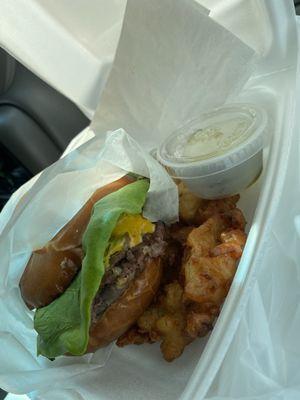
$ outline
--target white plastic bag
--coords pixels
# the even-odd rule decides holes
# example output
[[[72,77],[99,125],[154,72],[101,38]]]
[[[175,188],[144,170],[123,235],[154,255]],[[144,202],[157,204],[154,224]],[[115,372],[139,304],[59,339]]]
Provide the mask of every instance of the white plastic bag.
[[[1,266],[5,279],[0,286],[2,307],[2,320],[0,324],[0,337],[3,361],[0,366],[0,386],[10,391],[21,393],[39,390],[39,398],[65,398],[66,392],[75,397],[84,392],[89,398],[98,397],[97,374],[107,355],[105,350],[95,354],[76,359],[61,358],[53,363],[35,356],[35,341],[36,335],[32,329],[32,314],[26,312],[18,290],[18,281],[32,249],[44,244],[70,219],[99,184],[99,178],[103,184],[120,176],[129,170],[152,177],[146,212],[148,217],[172,220],[176,215],[177,199],[174,185],[164,171],[147,154],[144,150],[154,147],[174,128],[205,109],[225,102],[229,97],[240,90],[250,75],[254,52],[229,32],[207,17],[205,10],[192,0],[151,0],[129,0],[120,43],[113,68],[92,125],[97,136],[43,172],[30,190],[19,189],[23,197],[13,196],[1,216],[0,227],[10,220],[2,232],[0,253],[3,258]],[[140,349],[124,351],[120,357],[112,360],[113,367],[102,369],[102,384],[104,393],[118,370],[118,379],[125,381],[131,370],[133,376],[139,368],[143,378],[126,389],[133,394],[140,393],[147,398],[147,388],[151,386],[153,396],[158,397],[163,390],[174,397],[184,386],[198,360],[206,341],[198,341],[187,349],[183,357],[171,366],[163,364],[158,354],[158,349],[143,349],[151,366],[149,374]],[[115,392],[110,394],[115,398],[129,397],[123,386],[114,385]],[[164,383],[172,370],[177,379],[170,388],[164,388]],[[133,139],[120,130],[106,138],[105,132],[125,127]],[[160,387],[153,385],[153,377],[156,382],[163,377]],[[206,32],[210,32],[210,46],[206,42]],[[53,202],[49,202],[50,193],[56,193]],[[126,359],[130,359],[130,369],[126,371],[127,365]],[[182,63],[182,48],[186,60]],[[199,91],[207,95],[199,97]],[[142,371],[139,363],[144,364]]]
[[[128,172],[133,172],[150,178],[151,182],[146,202],[144,214],[153,221],[162,220],[169,222],[176,220],[178,213],[178,198],[176,186],[164,169],[121,129],[106,136],[97,136],[64,157],[42,173],[30,189],[19,199],[12,213],[6,210],[1,214],[2,230],[0,240],[1,267],[0,302],[1,321],[0,342],[0,386],[9,391],[20,393],[26,393],[36,390],[60,386],[69,378],[103,366],[109,354],[110,348],[100,350],[93,355],[89,354],[82,357],[61,357],[52,362],[42,357],[36,358],[36,333],[33,328],[33,312],[28,311],[20,295],[18,284],[26,263],[33,249],[40,248],[58,232],[76,213],[96,189],[123,176]],[[11,215],[5,224],[6,215]],[[11,208],[9,202],[5,209]]]
[[[288,103],[288,114],[291,115],[290,110],[295,108],[295,120],[286,121],[282,135],[290,135],[289,126],[292,131],[291,139],[283,140],[285,144],[281,149],[286,161],[285,165],[277,164],[274,170],[280,179],[273,181],[274,193],[270,203],[273,216],[271,223],[262,239],[265,249],[263,257],[260,261],[255,283],[237,330],[220,369],[211,386],[205,398],[209,400],[267,400],[271,399],[282,400],[298,400],[300,396],[300,373],[299,369],[300,359],[299,334],[300,330],[300,253],[299,239],[300,235],[300,190],[299,167],[300,152],[299,141],[300,122],[299,118],[300,104],[300,79],[293,89],[296,93],[296,98]],[[299,76],[300,59],[298,53],[298,72],[291,70]],[[300,23],[298,18],[298,39]]]

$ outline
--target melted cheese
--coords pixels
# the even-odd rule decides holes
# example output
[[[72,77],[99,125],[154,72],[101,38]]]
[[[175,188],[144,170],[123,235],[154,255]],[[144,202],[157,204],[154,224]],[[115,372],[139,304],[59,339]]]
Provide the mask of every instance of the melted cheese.
[[[130,240],[130,247],[136,246],[138,244],[142,241],[142,236],[147,233],[154,233],[154,224],[140,215],[130,215],[124,214],[119,220],[113,232],[112,237],[121,237],[128,233]]]
[[[153,233],[155,229],[155,225],[148,220],[144,218],[139,214],[135,215],[124,214],[124,215],[120,217],[110,239],[110,244],[107,250],[105,257],[105,265],[107,266],[109,262],[110,256],[122,250],[125,243],[125,236],[128,235],[129,237],[129,246],[133,247],[137,245],[142,242],[143,235],[147,233]]]

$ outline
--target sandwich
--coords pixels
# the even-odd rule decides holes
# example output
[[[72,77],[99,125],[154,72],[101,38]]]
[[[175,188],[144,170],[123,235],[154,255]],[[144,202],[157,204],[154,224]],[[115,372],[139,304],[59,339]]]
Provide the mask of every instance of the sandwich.
[[[76,215],[42,248],[34,250],[21,277],[19,286],[22,298],[29,309],[34,310],[34,327],[37,333],[37,353],[51,359],[63,355],[79,356],[107,345],[115,340],[127,331],[145,311],[155,296],[161,282],[163,258],[167,247],[165,226],[162,222],[153,223],[142,215],[149,186],[148,178],[137,179],[126,176],[97,190]]]

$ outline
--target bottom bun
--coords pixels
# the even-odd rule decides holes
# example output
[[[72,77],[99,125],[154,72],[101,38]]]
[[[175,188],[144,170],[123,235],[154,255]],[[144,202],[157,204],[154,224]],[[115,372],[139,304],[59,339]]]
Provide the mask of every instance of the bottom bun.
[[[134,280],[126,291],[107,309],[99,320],[91,325],[90,332],[90,336],[87,353],[96,351],[98,348],[106,346],[127,331],[128,328],[135,323],[152,301],[158,289],[161,280],[162,272],[162,262],[160,257],[149,261],[146,265],[142,273]]]

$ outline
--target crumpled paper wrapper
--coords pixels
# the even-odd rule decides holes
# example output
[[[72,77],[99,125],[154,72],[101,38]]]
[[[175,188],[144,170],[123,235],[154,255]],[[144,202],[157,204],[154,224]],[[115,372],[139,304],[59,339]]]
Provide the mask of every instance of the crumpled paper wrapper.
[[[36,356],[36,335],[33,329],[32,313],[26,310],[19,293],[18,282],[32,250],[44,245],[80,208],[96,188],[120,177],[129,171],[150,177],[151,185],[144,212],[146,216],[153,220],[161,219],[167,222],[177,219],[178,203],[176,187],[161,166],[147,154],[147,150],[156,147],[171,131],[208,108],[222,104],[240,90],[249,77],[254,56],[253,51],[228,31],[209,18],[205,9],[191,0],[128,0],[120,42],[111,74],[89,131],[83,134],[93,138],[60,160],[18,191],[7,204],[0,217],[1,236],[0,241],[1,268],[0,297],[1,322],[0,327],[0,386],[9,391],[17,393],[31,393],[32,398],[80,398],[81,394],[89,399],[100,398],[98,382],[106,399],[130,398],[123,385],[114,385],[114,392],[109,391],[118,374],[118,382],[127,382],[126,388],[134,398],[147,398],[150,389],[152,398],[168,397],[172,398],[181,392],[200,356],[206,340],[196,342],[190,346],[180,360],[171,366],[162,361],[157,347],[122,350],[123,364],[118,357],[110,357],[111,368],[101,368],[107,361],[111,348],[100,350],[93,355],[73,358],[62,357],[53,362]],[[169,376],[177,376],[170,389],[163,386]],[[145,363],[138,364],[145,359],[151,364],[151,375]],[[97,378],[99,371],[105,371],[100,384]],[[133,379],[138,372],[144,378]],[[75,140],[71,147],[76,147],[79,141]],[[128,387],[132,378],[135,384]],[[163,384],[157,386],[158,378]]]

